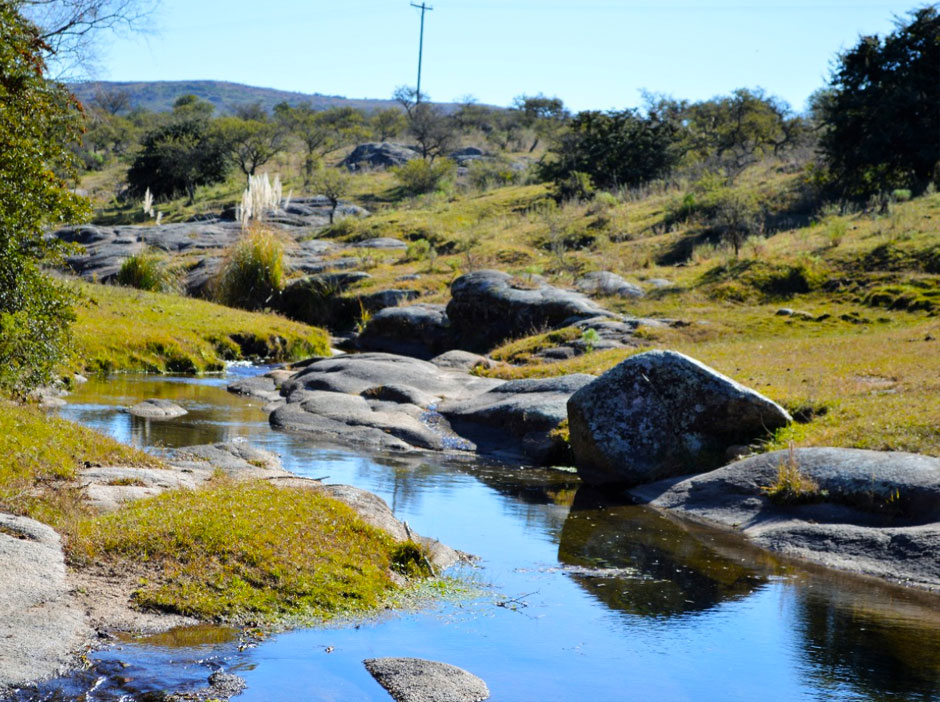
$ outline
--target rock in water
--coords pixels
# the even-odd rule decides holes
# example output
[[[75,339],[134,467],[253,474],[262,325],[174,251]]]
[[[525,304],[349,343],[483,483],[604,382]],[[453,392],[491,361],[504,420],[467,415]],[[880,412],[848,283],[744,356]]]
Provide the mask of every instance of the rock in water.
[[[482,702],[490,697],[490,693],[484,681],[461,668],[445,663],[415,658],[377,658],[364,660],[364,665],[372,675],[389,693],[397,702]]]
[[[779,405],[691,358],[673,351],[651,351],[631,357],[572,395],[568,402],[570,438],[579,474],[587,483],[602,484],[637,485],[672,476],[706,471],[719,465],[729,446],[748,443],[788,424],[792,418]]]
[[[187,414],[187,411],[178,405],[168,400],[162,399],[148,399],[137,404],[127,409],[127,412],[135,416],[152,419],[165,419],[179,417]]]

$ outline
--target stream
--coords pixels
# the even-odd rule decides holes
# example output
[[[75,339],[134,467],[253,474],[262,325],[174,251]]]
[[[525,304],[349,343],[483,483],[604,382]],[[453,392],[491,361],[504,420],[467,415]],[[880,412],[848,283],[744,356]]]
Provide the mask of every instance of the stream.
[[[216,627],[196,627],[145,638],[125,638],[90,654],[90,669],[25,692],[22,699],[87,700],[158,699],[154,692],[203,688],[210,673],[221,668],[245,678],[248,688],[237,700],[333,700],[347,702],[391,699],[361,665],[364,658],[388,656],[424,657],[460,666],[486,680],[494,701],[615,700],[695,701],[722,700],[940,700],[940,598],[793,562],[753,548],[734,535],[688,524],[643,507],[610,504],[581,486],[572,474],[432,456],[374,456],[340,448],[319,446],[302,437],[271,431],[260,401],[234,396],[224,390],[234,374],[258,373],[263,369],[231,368],[228,377],[184,378],[126,375],[91,381],[77,389],[59,414],[130,443],[152,450],[242,438],[280,455],[286,468],[299,475],[355,485],[380,495],[414,530],[479,557],[479,563],[452,571],[467,592],[416,611],[388,612],[375,618],[277,634],[252,647],[240,644],[237,631]],[[166,421],[142,420],[120,409],[154,396],[171,399],[190,411],[185,417]]]

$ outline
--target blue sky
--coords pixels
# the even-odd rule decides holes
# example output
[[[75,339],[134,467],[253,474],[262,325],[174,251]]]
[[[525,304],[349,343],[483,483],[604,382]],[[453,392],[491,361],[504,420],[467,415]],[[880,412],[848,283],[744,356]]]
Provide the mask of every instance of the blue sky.
[[[471,95],[481,102],[508,106],[515,95],[541,93],[560,96],[571,109],[620,109],[640,105],[642,89],[694,100],[727,93],[738,87],[762,87],[801,110],[810,94],[825,83],[834,55],[854,45],[861,34],[884,34],[893,30],[893,18],[917,6],[917,2],[852,2],[845,0],[786,0],[765,2],[665,0],[428,0],[435,9],[426,15],[422,90],[436,100],[452,100]],[[162,0],[151,31],[143,36],[111,38],[99,57],[101,68],[95,77],[106,80],[159,80],[216,79],[304,92],[375,98],[388,98],[397,85],[415,84],[420,12],[402,0]]]

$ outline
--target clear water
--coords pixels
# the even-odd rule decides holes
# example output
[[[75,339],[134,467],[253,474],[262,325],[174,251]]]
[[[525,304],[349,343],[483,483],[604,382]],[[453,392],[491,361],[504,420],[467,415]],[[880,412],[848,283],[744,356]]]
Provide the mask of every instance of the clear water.
[[[466,599],[437,603],[422,611],[389,613],[369,621],[282,633],[246,649],[232,631],[204,628],[117,643],[93,654],[90,671],[23,693],[28,699],[147,699],[153,691],[202,687],[209,673],[219,668],[242,675],[249,685],[242,700],[390,700],[362,667],[364,657],[413,656],[453,663],[485,679],[495,700],[696,700],[940,700],[940,598],[789,562],[752,548],[734,536],[685,523],[645,508],[611,504],[564,474],[422,456],[405,458],[361,455],[350,450],[318,446],[300,437],[270,430],[259,403],[226,393],[226,379],[119,376],[84,385],[60,414],[145,448],[173,447],[242,437],[280,454],[286,467],[301,475],[357,485],[381,495],[413,529],[480,557],[478,565],[457,572],[478,590]],[[135,419],[119,409],[151,396],[173,399],[191,411],[187,416],[163,422]]]

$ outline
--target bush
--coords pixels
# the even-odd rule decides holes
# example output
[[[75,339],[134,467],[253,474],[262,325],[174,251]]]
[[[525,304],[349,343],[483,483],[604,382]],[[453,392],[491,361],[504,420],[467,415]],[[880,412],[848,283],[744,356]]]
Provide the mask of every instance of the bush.
[[[155,292],[179,292],[180,280],[170,267],[166,256],[156,251],[146,251],[130,257],[124,261],[118,273],[117,280],[119,284],[128,287]]]
[[[595,190],[591,176],[586,173],[578,171],[572,171],[565,176],[556,180],[554,190],[555,198],[560,202],[568,200],[573,200],[580,201],[589,200],[594,196]]]
[[[283,247],[274,235],[269,232],[260,231],[247,235],[228,252],[214,287],[216,300],[229,306],[252,310],[270,307],[281,289],[283,282]]]
[[[475,187],[481,190],[524,183],[526,176],[526,171],[515,167],[513,163],[507,159],[479,159],[471,162],[468,167],[468,180]]]
[[[448,181],[452,181],[456,174],[456,162],[445,158],[430,162],[423,159],[414,159],[401,166],[396,167],[391,170],[403,188],[408,192],[415,195],[432,192],[439,189]]]

